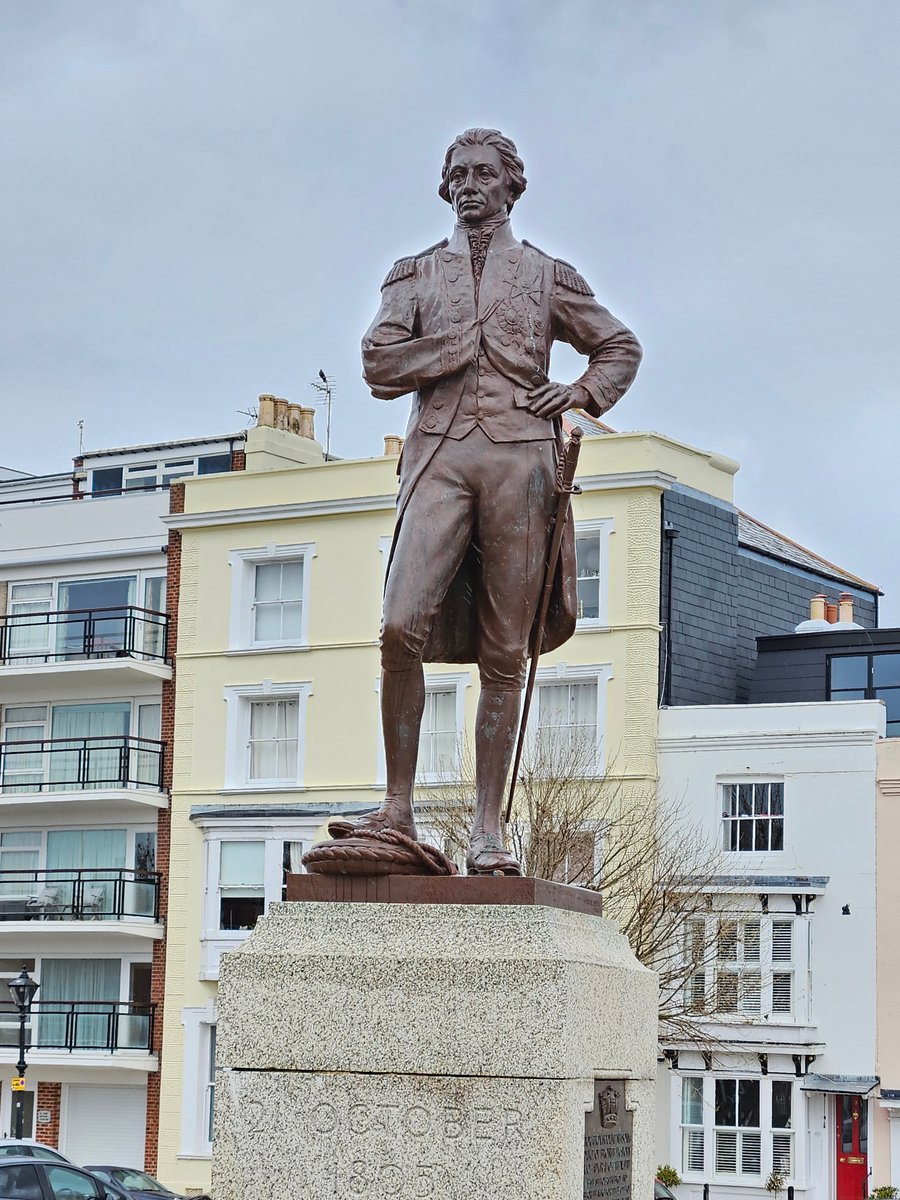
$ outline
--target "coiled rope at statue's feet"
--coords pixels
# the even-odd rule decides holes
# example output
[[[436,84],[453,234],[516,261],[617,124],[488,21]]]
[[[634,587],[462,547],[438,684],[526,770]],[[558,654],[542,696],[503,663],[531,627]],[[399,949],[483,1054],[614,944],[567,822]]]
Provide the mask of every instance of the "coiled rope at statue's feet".
[[[448,876],[458,874],[458,869],[451,859],[436,847],[416,840],[397,830],[361,830],[349,836],[318,844],[303,857],[303,863],[309,873],[360,875],[365,876],[399,874]]]

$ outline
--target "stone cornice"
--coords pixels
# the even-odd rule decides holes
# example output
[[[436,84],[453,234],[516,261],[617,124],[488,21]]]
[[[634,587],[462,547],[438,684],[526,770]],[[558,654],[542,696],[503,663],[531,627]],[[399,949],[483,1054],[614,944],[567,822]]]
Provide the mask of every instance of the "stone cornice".
[[[876,731],[837,731],[816,732],[798,731],[794,733],[784,732],[772,733],[768,732],[735,734],[728,732],[706,736],[658,737],[657,748],[659,752],[676,753],[728,749],[750,750],[763,748],[770,749],[821,748],[835,745],[868,747],[874,745],[878,739]]]

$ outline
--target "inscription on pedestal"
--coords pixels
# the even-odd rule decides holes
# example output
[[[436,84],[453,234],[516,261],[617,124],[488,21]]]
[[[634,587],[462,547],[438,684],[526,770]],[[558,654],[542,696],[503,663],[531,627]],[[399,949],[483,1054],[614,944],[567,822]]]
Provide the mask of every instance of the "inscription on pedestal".
[[[593,1109],[585,1115],[583,1200],[631,1200],[632,1166],[632,1113],[625,1109],[625,1080],[595,1080]]]

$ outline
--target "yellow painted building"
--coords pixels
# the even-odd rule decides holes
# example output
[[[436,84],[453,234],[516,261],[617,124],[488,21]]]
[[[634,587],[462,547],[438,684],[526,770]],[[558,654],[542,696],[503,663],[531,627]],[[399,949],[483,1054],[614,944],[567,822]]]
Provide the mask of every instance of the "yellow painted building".
[[[355,461],[325,461],[305,410],[266,401],[259,426],[247,433],[246,471],[186,481],[183,511],[167,518],[181,539],[179,596],[167,956],[158,1173],[167,1184],[189,1193],[208,1188],[218,965],[221,953],[240,943],[268,903],[282,898],[285,878],[331,813],[362,811],[379,803],[384,772],[378,709],[380,598],[394,518],[397,454]],[[582,615],[576,636],[541,663],[532,723],[554,716],[595,732],[598,776],[607,766],[629,786],[646,787],[656,780],[655,738],[659,679],[661,494],[677,486],[730,505],[735,463],[650,433],[610,434],[588,424],[578,479],[583,491],[575,502]],[[423,786],[447,777],[474,716],[479,684],[475,666],[427,666],[428,693],[419,767]]]

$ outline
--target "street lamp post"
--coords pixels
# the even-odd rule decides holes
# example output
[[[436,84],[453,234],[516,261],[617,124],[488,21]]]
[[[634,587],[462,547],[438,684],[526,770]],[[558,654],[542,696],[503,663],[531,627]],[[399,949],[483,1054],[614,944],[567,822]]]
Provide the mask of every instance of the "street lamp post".
[[[40,985],[29,976],[24,963],[20,974],[8,984],[13,1001],[19,1012],[19,1059],[17,1064],[18,1078],[18,1086],[15,1092],[16,1111],[15,1124],[15,1138],[19,1141],[23,1140],[24,1114],[23,1093],[24,1089],[24,1078],[27,1066],[25,1057],[26,1043],[26,1022],[35,995]]]

